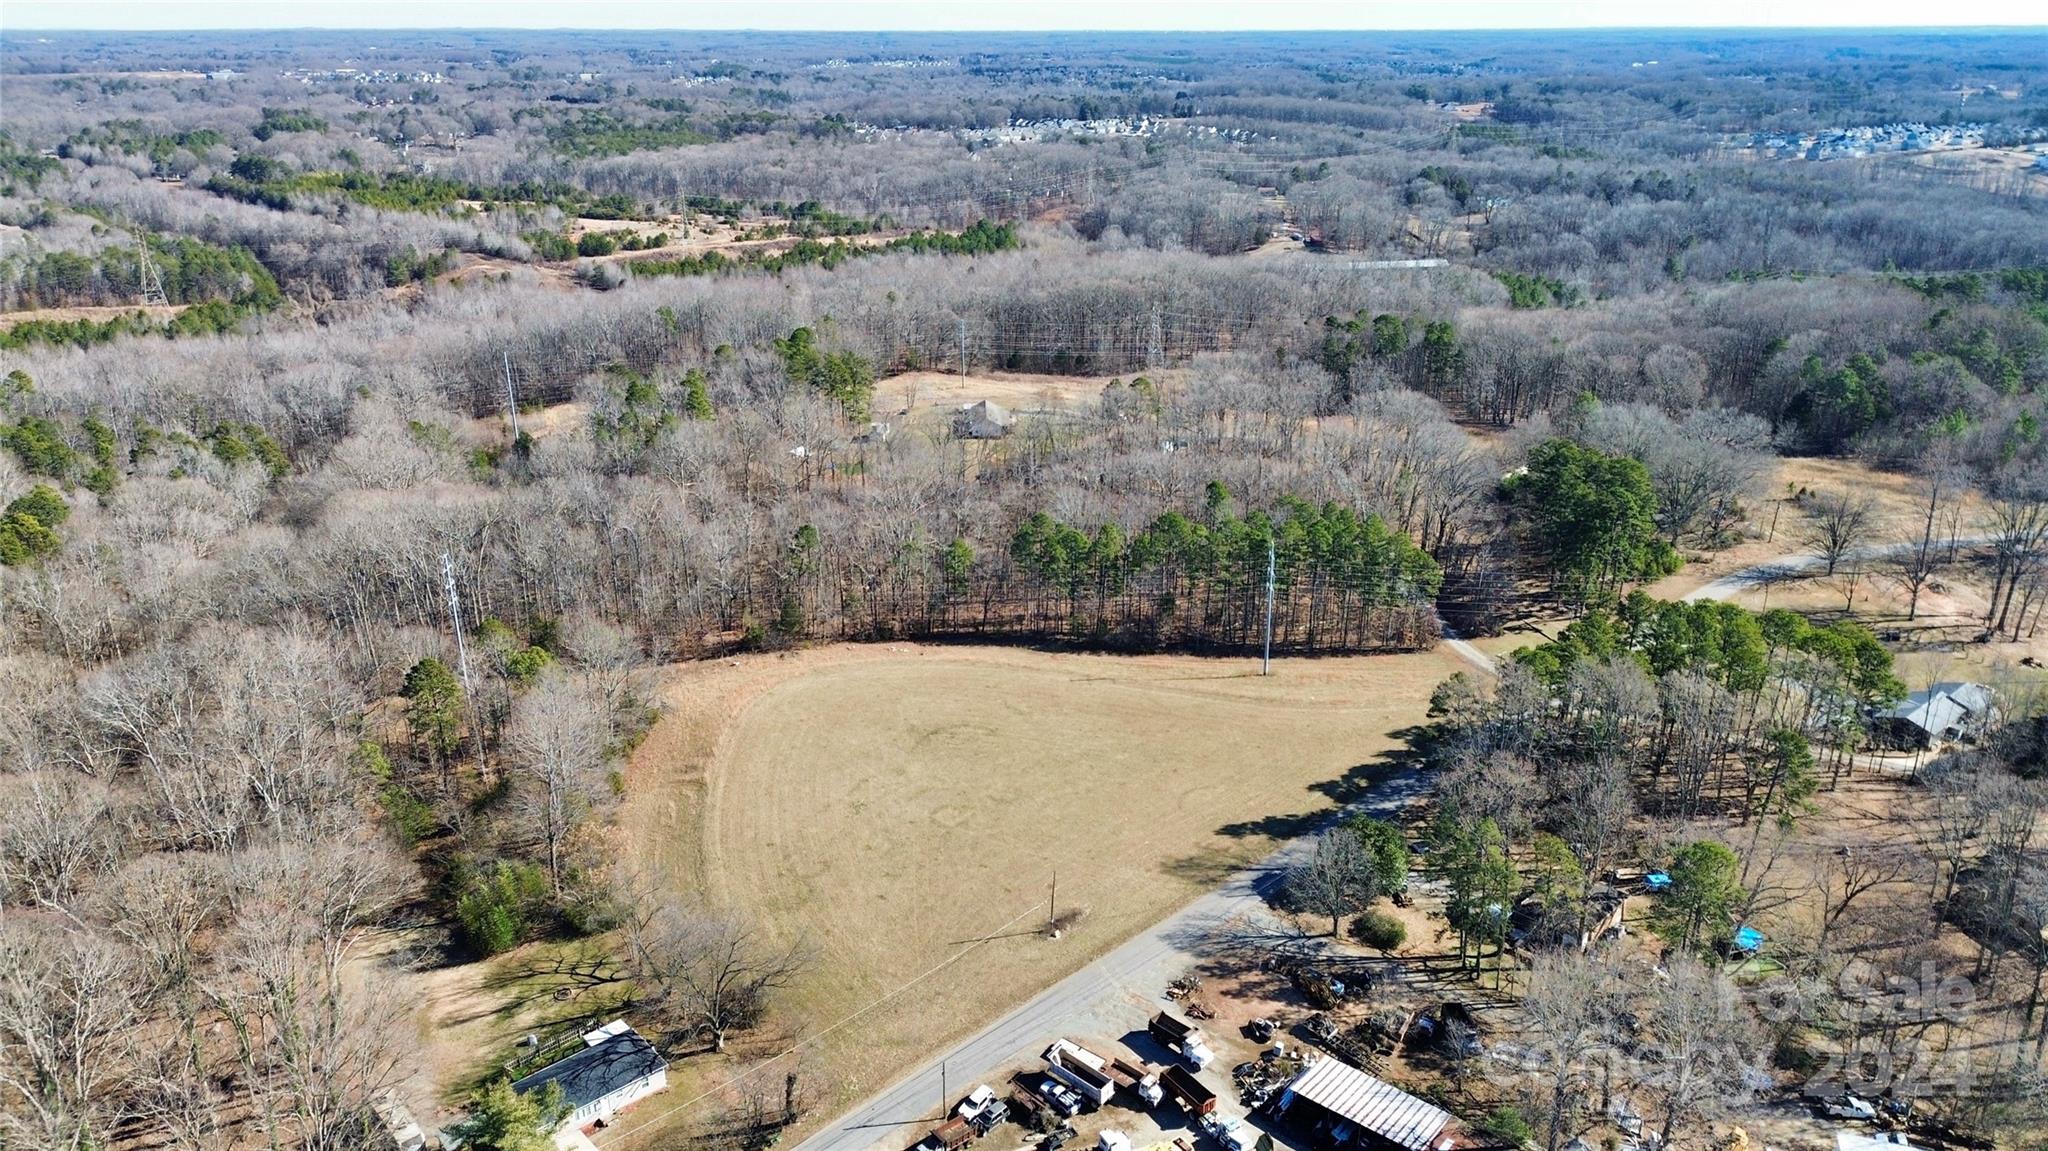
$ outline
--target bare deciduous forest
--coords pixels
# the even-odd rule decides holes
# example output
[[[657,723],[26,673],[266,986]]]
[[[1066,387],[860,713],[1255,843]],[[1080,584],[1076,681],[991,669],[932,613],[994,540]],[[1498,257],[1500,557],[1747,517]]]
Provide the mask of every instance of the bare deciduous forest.
[[[377,1105],[418,1069],[412,1024],[351,965],[369,936],[404,926],[437,940],[417,965],[454,967],[540,940],[603,940],[591,975],[678,1061],[761,1026],[809,956],[770,942],[744,915],[649,889],[608,825],[668,664],[836,641],[915,640],[1238,656],[1259,652],[1272,567],[1273,651],[1287,658],[1403,652],[1541,626],[1500,672],[1443,684],[1425,748],[1437,790],[1424,828],[1461,969],[1521,992],[1528,1031],[1570,1054],[1604,1041],[1657,1050],[1651,1119],[1667,1143],[1706,1146],[1725,1109],[1814,1070],[1825,1042],[1858,1058],[1975,1052],[1973,1080],[1912,1096],[1955,1145],[2036,1146],[2048,1035],[2048,719],[2040,677],[2017,668],[1990,723],[1900,782],[1898,843],[1864,854],[1802,831],[1883,742],[1871,722],[1910,690],[1889,635],[1965,586],[1983,594],[1962,644],[2032,645],[2048,608],[2048,34],[2007,32],[947,35],[529,32],[0,35],[0,1145],[60,1149],[381,1147]],[[1509,964],[1500,907],[1533,886],[1552,921],[1585,928],[1590,886],[1635,865],[1668,866],[1684,890],[1660,906],[1670,965],[1645,1004],[1579,955]],[[1817,557],[1847,606],[1680,604],[1645,589],[1759,541]],[[1855,1009],[1844,971],[1908,972],[1947,940],[1981,990],[1975,1014],[1911,1029]],[[1732,932],[1776,914],[1787,954],[1764,1007],[1709,1027]],[[1584,1117],[1582,1061],[1558,1056],[1538,1093],[1463,1102],[1519,1109],[1549,1151]],[[1911,489],[1901,521],[1855,490],[1786,490],[1775,469],[1810,456],[1845,461]],[[1393,890],[1333,846],[1318,901],[1332,921]],[[780,1121],[742,1099],[704,1146],[744,1146],[799,1114],[794,1073]],[[970,410],[918,394],[934,372],[963,389],[1044,389],[1043,401]],[[1903,621],[1858,616],[1854,575],[1911,596]],[[1859,130],[1968,124],[1966,147]]]

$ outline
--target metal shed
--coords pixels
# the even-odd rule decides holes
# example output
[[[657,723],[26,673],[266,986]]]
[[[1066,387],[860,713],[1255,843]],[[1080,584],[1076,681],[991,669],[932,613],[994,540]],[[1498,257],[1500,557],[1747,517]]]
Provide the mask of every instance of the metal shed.
[[[1443,1109],[1333,1058],[1322,1058],[1301,1072],[1282,1094],[1280,1108],[1292,1122],[1318,1126],[1314,1117],[1304,1117],[1295,1109],[1304,1104],[1336,1121],[1324,1133],[1330,1143],[1364,1146],[1389,1146],[1410,1151],[1435,1151],[1450,1141],[1443,1138],[1454,1117]],[[1358,1139],[1343,1130],[1345,1124],[1370,1138]]]

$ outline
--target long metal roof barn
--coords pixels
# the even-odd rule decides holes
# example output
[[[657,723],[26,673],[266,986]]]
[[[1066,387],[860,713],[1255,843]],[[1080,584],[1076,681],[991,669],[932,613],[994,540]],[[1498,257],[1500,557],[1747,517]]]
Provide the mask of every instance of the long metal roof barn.
[[[1410,1151],[1430,1151],[1452,1118],[1448,1112],[1334,1058],[1323,1058],[1302,1072],[1287,1089],[1290,1096],[1304,1099],[1333,1115]]]

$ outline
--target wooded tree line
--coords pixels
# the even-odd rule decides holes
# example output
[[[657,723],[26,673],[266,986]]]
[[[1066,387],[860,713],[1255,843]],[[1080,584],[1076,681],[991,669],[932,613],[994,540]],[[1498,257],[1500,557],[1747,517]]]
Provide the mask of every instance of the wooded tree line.
[[[2029,933],[2042,913],[2033,889],[2043,874],[2040,698],[2009,682],[2001,720],[1972,746],[1923,766],[1906,788],[1926,792],[1887,816],[1885,841],[1844,849],[1806,829],[1819,795],[1860,770],[1850,756],[1864,738],[1863,709],[1900,693],[1884,646],[1857,624],[1814,625],[1789,612],[1754,613],[1726,604],[1660,602],[1636,595],[1617,614],[1593,613],[1548,643],[1518,651],[1492,686],[1453,676],[1432,701],[1441,737],[1430,754],[1444,772],[1427,858],[1449,889],[1446,914],[1474,968],[1515,940],[1525,979],[1518,1014],[1525,1075],[1497,1077],[1536,1131],[1557,1142],[1607,1109],[1602,1092],[1630,1096],[1655,1128],[1683,1132],[1725,1116],[1775,1074],[1857,1082],[1915,1101],[1916,1113],[1975,1132],[2009,1137],[2041,1121],[2042,982],[2048,959]],[[1655,895],[1647,925],[1665,939],[1664,979],[1624,983],[1614,949],[1573,946],[1597,916],[1593,897],[1618,867],[1664,871],[1670,886]],[[1780,974],[1745,991],[1716,963],[1739,926],[1762,926]],[[1699,1036],[1679,1035],[1654,1021],[1685,988],[1718,996],[1723,1009]],[[1670,1052],[1701,1044],[1698,1078],[1673,1072]],[[1976,962],[1959,969],[1942,929],[1960,930]],[[1510,937],[1509,906],[1534,911],[1532,932]],[[1911,985],[1910,1007],[1883,997]]]

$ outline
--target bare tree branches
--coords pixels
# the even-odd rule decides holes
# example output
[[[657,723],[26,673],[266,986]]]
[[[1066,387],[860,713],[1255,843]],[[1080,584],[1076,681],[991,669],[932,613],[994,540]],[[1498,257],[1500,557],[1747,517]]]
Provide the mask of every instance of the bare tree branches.
[[[801,973],[810,957],[802,943],[774,945],[757,929],[734,916],[691,907],[672,899],[639,909],[628,924],[629,968],[635,981],[636,997],[683,1032],[705,1040],[713,1051],[723,1051],[731,1033],[757,1025],[765,1016],[771,992],[786,986]]]

